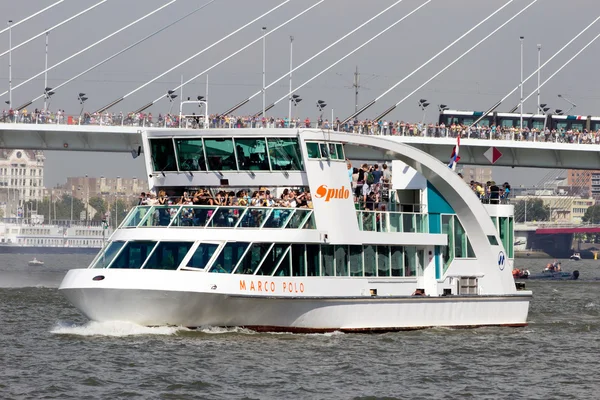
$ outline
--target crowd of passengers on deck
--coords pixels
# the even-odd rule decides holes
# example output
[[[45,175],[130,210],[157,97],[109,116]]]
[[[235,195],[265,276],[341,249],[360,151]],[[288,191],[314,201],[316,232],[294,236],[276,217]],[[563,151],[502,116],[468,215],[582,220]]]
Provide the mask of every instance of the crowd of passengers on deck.
[[[495,181],[488,181],[484,184],[476,181],[470,181],[470,187],[473,191],[483,203],[488,204],[508,204],[511,192],[511,185],[507,182],[503,183],[502,186],[498,186]]]
[[[448,125],[441,123],[413,123],[402,121],[373,120],[365,119],[361,120],[353,119],[342,124],[338,117],[333,121],[320,117],[314,122],[307,116],[303,121],[299,118],[279,117],[238,116],[210,114],[208,124],[208,128],[307,128],[328,129],[351,133],[374,135],[396,135],[405,136],[469,138],[482,139],[552,142],[567,143],[600,144],[600,131],[593,131],[561,128],[552,130],[548,127],[533,128],[525,127],[521,130],[518,126],[490,126],[479,124],[471,126],[455,123]],[[5,109],[0,116],[0,122],[55,124],[63,124],[68,123],[90,125],[121,125],[147,127],[165,127],[198,128],[205,127],[204,115],[194,115],[161,114],[155,119],[152,113],[84,113],[80,116],[67,117],[64,110],[54,111],[39,109],[30,112],[26,109],[21,110]]]

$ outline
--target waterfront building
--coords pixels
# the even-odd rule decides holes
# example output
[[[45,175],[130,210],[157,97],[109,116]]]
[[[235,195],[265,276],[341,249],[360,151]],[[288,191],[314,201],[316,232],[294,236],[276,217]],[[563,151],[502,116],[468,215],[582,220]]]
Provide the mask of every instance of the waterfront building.
[[[42,151],[27,150],[13,149],[15,150],[4,149],[0,149],[0,201],[4,210],[4,215],[17,217],[23,212],[22,207],[25,202],[39,200],[43,199],[44,179],[44,164],[45,158]]]

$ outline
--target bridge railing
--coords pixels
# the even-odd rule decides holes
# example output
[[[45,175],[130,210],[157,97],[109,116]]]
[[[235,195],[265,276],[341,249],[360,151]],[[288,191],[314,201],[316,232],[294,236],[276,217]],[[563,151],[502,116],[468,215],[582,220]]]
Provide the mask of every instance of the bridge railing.
[[[505,141],[540,142],[581,144],[600,144],[600,131],[585,132],[554,130],[539,131],[526,129],[521,131],[517,128],[493,128],[482,126],[469,128],[461,126],[448,127],[432,124],[391,123],[387,125],[365,121],[354,123],[341,124],[337,121],[316,121],[281,118],[268,118],[264,120],[250,117],[222,116],[211,116],[206,124],[202,116],[183,116],[172,114],[161,115],[157,118],[153,118],[152,114],[118,113],[71,115],[60,112],[54,113],[29,113],[11,114],[5,111],[0,116],[0,123],[54,124],[65,125],[126,126],[157,128],[172,128],[195,129],[207,128],[216,129],[262,128],[279,128],[286,129],[307,128],[328,130],[359,134],[388,136],[442,138],[455,138],[459,136],[465,140],[475,139]]]

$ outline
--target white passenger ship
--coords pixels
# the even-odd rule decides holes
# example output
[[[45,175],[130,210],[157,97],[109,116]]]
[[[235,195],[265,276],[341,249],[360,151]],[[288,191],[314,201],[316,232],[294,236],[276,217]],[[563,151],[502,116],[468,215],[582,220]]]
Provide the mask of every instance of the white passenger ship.
[[[88,269],[69,270],[59,289],[87,318],[96,321],[127,321],[148,326],[169,325],[190,327],[213,326],[239,326],[261,331],[317,332],[337,331],[384,331],[439,327],[525,326],[532,292],[516,289],[512,275],[513,205],[483,205],[455,172],[430,155],[412,147],[379,137],[312,130],[284,130],[280,129],[218,130],[149,130],[141,133],[150,186],[173,197],[204,190],[216,197],[219,191],[233,192],[242,199],[226,205],[153,205],[134,208]],[[371,212],[355,205],[346,160],[393,160],[393,186],[386,206]],[[278,194],[287,189],[312,193],[312,208],[245,206],[245,190],[265,193],[267,189]]]

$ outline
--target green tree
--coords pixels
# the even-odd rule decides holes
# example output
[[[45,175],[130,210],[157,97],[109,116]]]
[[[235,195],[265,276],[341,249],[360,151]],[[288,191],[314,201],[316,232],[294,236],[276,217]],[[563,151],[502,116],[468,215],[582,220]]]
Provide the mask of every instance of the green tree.
[[[519,223],[525,222],[525,216],[527,217],[527,221],[548,221],[550,217],[550,210],[548,206],[544,204],[542,199],[529,199],[526,201],[522,200],[515,203],[515,209],[514,213],[515,217],[515,221]]]
[[[586,212],[582,218],[582,222],[592,224],[600,224],[600,205],[595,205],[587,208]]]
[[[107,203],[105,200],[99,197],[89,198],[89,203],[91,207],[93,207],[96,211],[96,213],[93,218],[93,221],[101,221],[103,220],[108,208]]]
[[[82,201],[76,198],[71,199],[71,195],[65,195],[60,198],[45,198],[40,201],[30,201],[25,203],[25,210],[27,210],[27,215],[35,213],[44,216],[44,221],[47,222],[54,220],[69,220],[71,217],[71,205],[73,209],[73,219],[78,221],[81,211],[84,211],[84,205]]]

